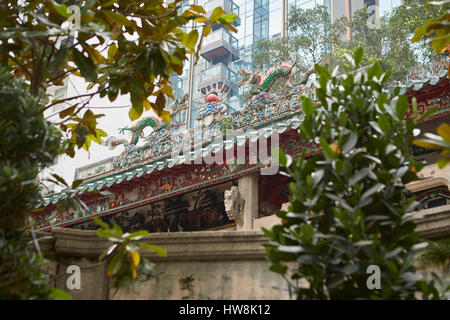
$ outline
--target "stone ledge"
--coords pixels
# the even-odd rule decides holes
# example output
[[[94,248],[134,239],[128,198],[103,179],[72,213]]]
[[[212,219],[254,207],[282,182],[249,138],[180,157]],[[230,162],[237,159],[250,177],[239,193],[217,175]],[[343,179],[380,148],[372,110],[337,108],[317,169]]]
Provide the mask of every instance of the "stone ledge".
[[[269,239],[259,230],[251,231],[215,231],[193,232],[161,233],[151,234],[141,241],[154,244],[167,250],[168,256],[163,258],[148,250],[143,251],[143,256],[149,258],[153,261],[201,261],[255,259],[265,259],[265,250],[263,245],[269,243]],[[97,236],[96,231],[90,231],[60,228],[53,228],[52,233],[53,239],[41,241],[41,246],[47,257],[62,256],[96,258],[111,244],[108,240]],[[422,237],[428,239],[450,237],[450,205],[409,213],[405,217],[416,217],[417,230]],[[38,237],[48,235],[48,233],[39,233]]]
[[[167,250],[168,256],[163,258],[148,250],[142,251],[144,257],[150,258],[153,261],[196,260],[196,261],[207,260],[228,260],[251,259],[265,259],[265,251],[263,244],[268,243],[269,239],[260,231],[244,231],[240,232],[218,231],[213,232],[188,232],[152,234],[142,240],[142,242],[149,243],[159,246]],[[97,236],[95,231],[89,231],[59,228],[55,228],[51,231],[54,237],[54,249],[56,253],[61,256],[89,257],[96,258],[111,244],[108,240]]]
[[[271,229],[273,226],[281,223],[281,219],[277,216],[274,214],[268,216],[256,219],[253,222],[253,230],[257,230],[261,232],[262,228]]]
[[[416,212],[408,213],[405,217],[416,217],[415,221],[417,225],[416,229],[423,238],[430,239],[437,239],[441,238],[450,237],[450,205],[445,205],[434,208],[421,210]]]
[[[406,184],[406,187],[409,191],[414,192],[422,191],[443,185],[448,186],[448,180],[442,177],[437,177],[435,178],[427,178]]]

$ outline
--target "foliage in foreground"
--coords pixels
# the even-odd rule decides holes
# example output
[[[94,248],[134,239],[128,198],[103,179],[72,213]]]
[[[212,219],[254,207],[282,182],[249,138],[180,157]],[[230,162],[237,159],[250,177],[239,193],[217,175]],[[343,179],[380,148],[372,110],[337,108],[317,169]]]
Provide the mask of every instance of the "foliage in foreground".
[[[51,290],[48,286],[47,279],[43,271],[45,264],[43,256],[27,246],[27,240],[23,230],[19,229],[6,229],[0,228],[0,299],[49,299],[51,296]]]
[[[450,0],[444,0],[442,1],[437,1],[427,2],[425,6],[428,8],[434,6],[446,5],[446,9],[441,17],[436,19],[430,19],[424,24],[419,27],[415,30],[413,38],[410,40],[413,42],[418,42],[426,39],[425,43],[431,43],[431,46],[437,55],[438,54],[442,53],[446,50],[448,55],[450,55],[449,47],[450,43]],[[448,75],[450,78],[450,64],[448,67]]]
[[[399,5],[378,21],[371,18],[371,11],[366,8],[355,11],[350,20],[345,17],[338,18],[331,25],[327,22],[330,18],[327,9],[322,6],[304,10],[299,7],[291,6],[289,12],[289,24],[287,38],[275,38],[268,40],[262,40],[257,43],[254,55],[254,67],[262,65],[273,67],[287,61],[301,60],[296,64],[300,72],[307,70],[312,64],[317,63],[325,56],[332,55],[335,65],[340,65],[342,71],[350,71],[352,67],[345,58],[345,54],[350,54],[358,47],[364,48],[363,65],[371,65],[375,62],[379,62],[383,70],[392,70],[391,80],[405,81],[411,67],[420,66],[427,68],[432,56],[431,46],[424,42],[416,43],[411,43],[410,39],[417,28],[422,25],[424,21],[440,18],[448,7],[448,1],[438,1],[436,6],[424,8],[424,3],[428,0],[405,0]],[[427,32],[431,32],[438,26],[430,23]],[[348,27],[351,31],[351,37],[349,41],[346,37]],[[445,29],[440,30],[439,34],[444,34],[448,25]],[[445,22],[441,22],[444,28]],[[448,13],[445,17],[449,17]]]
[[[430,246],[420,252],[417,256],[418,259],[430,262],[437,265],[441,266],[444,272],[450,268],[450,238],[445,238],[447,239],[443,239],[436,241],[430,241]]]
[[[106,133],[97,127],[97,118],[103,116],[86,109],[93,97],[108,97],[109,101],[114,101],[119,95],[130,94],[131,104],[129,115],[131,120],[137,120],[144,111],[152,109],[169,123],[170,116],[164,109],[169,98],[174,99],[170,78],[171,73],[182,74],[183,65],[191,56],[197,62],[203,39],[212,31],[212,24],[220,23],[232,31],[237,31],[231,24],[236,18],[236,14],[226,14],[221,7],[215,8],[208,17],[202,6],[186,4],[184,0],[164,1],[115,0],[111,1],[74,0],[30,1],[9,0],[0,2],[0,65],[7,67],[17,76],[26,78],[30,82],[29,90],[32,95],[41,97],[47,110],[63,101],[68,107],[58,113],[61,119],[60,128],[65,134],[63,151],[73,158],[76,147],[88,149],[92,141],[99,143]],[[66,78],[72,74],[82,77],[87,83],[88,92],[57,100],[48,95],[47,89],[52,85],[61,86]],[[76,10],[70,11],[72,4]],[[69,23],[70,28],[62,27]],[[194,22],[197,27],[191,28]]]
[[[15,234],[9,231],[26,227],[26,219],[40,199],[36,176],[40,170],[51,165],[59,152],[74,157],[75,147],[88,149],[92,141],[99,143],[106,133],[97,127],[97,118],[103,116],[86,109],[94,96],[106,97],[113,102],[119,94],[130,94],[132,104],[129,114],[131,121],[139,118],[145,110],[152,109],[169,123],[171,118],[163,109],[168,98],[174,98],[169,78],[172,73],[182,74],[183,64],[191,54],[197,60],[202,41],[212,30],[212,24],[220,23],[232,31],[237,31],[230,23],[237,17],[233,14],[226,14],[222,8],[215,8],[207,18],[203,6],[185,4],[184,0],[166,1],[99,1],[85,0],[25,1],[11,0],[0,2],[0,135],[0,225],[4,230],[0,243],[2,248],[0,262],[10,261],[0,276],[0,292],[13,292],[17,298],[48,298],[48,288],[39,287],[42,276],[42,257],[37,258],[26,249],[24,233]],[[86,80],[88,93],[75,95],[61,100],[53,100],[46,90],[51,86],[62,86],[69,75],[77,75]],[[58,130],[43,118],[43,112],[61,103],[68,107],[59,112],[60,121]],[[35,263],[27,269],[37,271],[33,276],[22,276],[20,265]],[[69,11],[70,5],[75,5],[79,14],[79,20]],[[70,29],[61,26],[69,20],[76,23]],[[7,256],[12,252],[8,248],[18,249],[14,256]],[[19,83],[9,75],[26,80]],[[60,177],[53,175],[59,182],[66,184]],[[186,30],[193,23],[197,28]]]
[[[431,42],[432,47],[435,51],[436,54],[446,54],[450,57],[450,10],[447,10],[443,16],[439,19],[433,19],[428,21],[416,30],[412,41],[417,42],[421,40],[427,39],[427,42]],[[431,149],[442,150],[442,157],[438,161],[438,167],[442,169],[444,167],[450,162],[450,126],[444,123],[437,128],[437,135],[429,133],[425,133],[425,139],[418,139],[414,140],[414,144],[427,149]],[[426,6],[440,4],[440,2],[432,2]],[[447,75],[450,76],[450,65],[449,63]],[[441,2],[444,3],[449,4],[450,0],[446,0]]]
[[[39,170],[51,164],[59,150],[59,134],[56,128],[43,119],[38,99],[30,95],[27,90],[26,84],[12,77],[5,69],[0,67],[0,227],[0,299],[43,299],[50,298],[51,291],[47,285],[46,279],[42,270],[45,264],[43,257],[27,246],[28,240],[23,229],[27,217],[39,199],[38,183],[36,179]]]
[[[112,228],[106,223],[97,218],[92,218],[101,228],[97,230],[97,236],[109,239],[113,244],[103,252],[99,258],[100,262],[104,260],[108,261],[107,270],[107,276],[112,279],[112,285],[116,290],[126,287],[130,287],[134,280],[143,281],[151,277],[154,270],[154,264],[145,258],[142,258],[139,252],[141,248],[152,250],[162,257],[168,256],[166,250],[152,244],[138,242],[150,233],[146,230],[142,230],[131,233],[124,233],[118,224],[114,224]]]
[[[407,96],[390,95],[382,90],[389,78],[389,73],[383,73],[379,64],[374,64],[366,71],[337,77],[337,69],[331,74],[327,69],[319,65],[315,66],[319,76],[316,94],[320,102],[315,106],[309,98],[301,97],[305,118],[300,127],[300,136],[307,141],[315,141],[324,151],[306,160],[303,155],[290,161],[281,151],[280,162],[294,181],[289,184],[290,196],[289,212],[280,211],[276,214],[282,219],[282,224],[263,231],[274,241],[265,247],[271,263],[271,270],[281,274],[289,281],[289,285],[299,299],[403,299],[428,298],[439,299],[440,295],[433,281],[426,283],[416,271],[413,262],[415,251],[422,247],[413,221],[403,217],[418,204],[414,200],[406,201],[407,190],[405,184],[418,179],[416,174],[425,164],[414,161],[410,148],[413,136],[414,119],[402,121],[408,109]],[[381,289],[369,289],[367,284],[369,276],[366,269],[371,265],[379,266],[381,273]],[[362,50],[356,50],[354,56],[347,58],[355,69],[359,68],[363,54]],[[289,268],[286,262],[291,262],[294,266]],[[299,284],[299,280],[306,281],[306,285]]]

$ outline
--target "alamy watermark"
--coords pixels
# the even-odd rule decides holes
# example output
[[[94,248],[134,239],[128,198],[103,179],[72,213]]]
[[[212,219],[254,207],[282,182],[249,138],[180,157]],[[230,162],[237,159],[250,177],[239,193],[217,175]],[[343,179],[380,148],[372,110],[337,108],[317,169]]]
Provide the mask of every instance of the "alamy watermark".
[[[366,272],[366,273],[371,275],[367,278],[366,284],[368,289],[370,290],[381,289],[381,271],[379,266],[375,265],[371,265],[367,267]]]
[[[71,265],[66,269],[66,273],[71,275],[67,277],[66,284],[66,285],[69,290],[80,290],[81,288],[81,270],[79,266],[77,265]]]

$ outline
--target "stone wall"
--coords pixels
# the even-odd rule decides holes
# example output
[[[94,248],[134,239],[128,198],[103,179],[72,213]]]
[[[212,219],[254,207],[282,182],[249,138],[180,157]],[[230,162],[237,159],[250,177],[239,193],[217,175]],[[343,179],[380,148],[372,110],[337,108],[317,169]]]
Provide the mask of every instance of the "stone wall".
[[[264,221],[255,221],[255,231],[220,231],[198,232],[160,233],[152,234],[143,241],[157,245],[166,249],[169,255],[163,259],[152,252],[145,251],[144,256],[156,263],[156,277],[146,282],[136,285],[132,290],[121,289],[114,296],[106,274],[106,267],[104,263],[98,263],[97,258],[110,244],[106,239],[99,238],[94,231],[54,228],[52,232],[53,239],[41,241],[42,250],[50,262],[48,270],[52,277],[52,285],[69,292],[74,299],[289,299],[289,293],[285,281],[277,274],[270,271],[263,244],[268,243],[268,238],[260,231],[260,227],[269,227],[278,221],[268,216]],[[416,217],[417,229],[423,238],[438,239],[450,236],[450,205],[410,213],[409,217]],[[78,265],[81,269],[81,290],[68,290],[66,283],[69,276],[66,272],[68,265]],[[419,265],[420,270],[426,271],[428,266]],[[449,282],[450,275],[447,271],[444,277]],[[49,234],[39,234],[40,237]]]
[[[134,286],[132,290],[122,289],[115,293],[113,288],[109,288],[109,282],[106,276],[106,267],[104,263],[99,263],[96,259],[108,245],[108,241],[97,237],[95,231],[56,228],[52,230],[53,240],[46,241],[42,248],[50,262],[49,272],[54,279],[53,285],[70,293],[74,299],[270,299],[290,299],[286,283],[279,275],[270,271],[263,246],[269,239],[259,231],[246,231],[232,232],[228,231],[163,233],[152,234],[143,241],[165,248],[169,255],[163,259],[152,252],[144,251],[143,256],[156,263],[156,277],[146,282]],[[66,282],[70,274],[65,273],[69,265],[78,265],[81,269],[81,289],[68,290]]]

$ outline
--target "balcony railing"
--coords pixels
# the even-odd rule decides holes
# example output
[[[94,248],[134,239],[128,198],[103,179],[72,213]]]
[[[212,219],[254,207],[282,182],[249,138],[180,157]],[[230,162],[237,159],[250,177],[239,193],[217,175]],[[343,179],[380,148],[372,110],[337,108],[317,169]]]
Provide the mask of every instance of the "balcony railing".
[[[232,23],[236,26],[239,26],[240,24],[239,10],[239,6],[234,3],[233,1],[229,0],[209,0],[205,5],[205,11],[206,9],[208,15],[217,7],[222,7],[227,14],[231,14],[233,13],[237,15],[237,19]]]
[[[221,29],[214,31],[207,36],[203,41],[203,45],[200,51],[200,55],[202,55],[205,59],[210,60],[214,56],[220,56],[227,53],[223,49],[229,52],[232,56],[232,61],[239,59],[238,40],[233,36],[232,36],[228,30],[221,28]]]
[[[232,47],[237,49],[238,47],[238,39],[233,36],[230,33],[227,29],[220,29],[210,33],[209,35],[204,38],[203,42],[203,46],[207,46],[215,42],[220,41],[224,41],[231,45]]]
[[[200,82],[208,81],[209,80],[213,78],[223,78],[227,79],[234,84],[237,82],[237,76],[235,72],[234,72],[225,65],[221,63],[217,63],[219,64],[214,65],[209,68],[202,71],[200,77]]]

